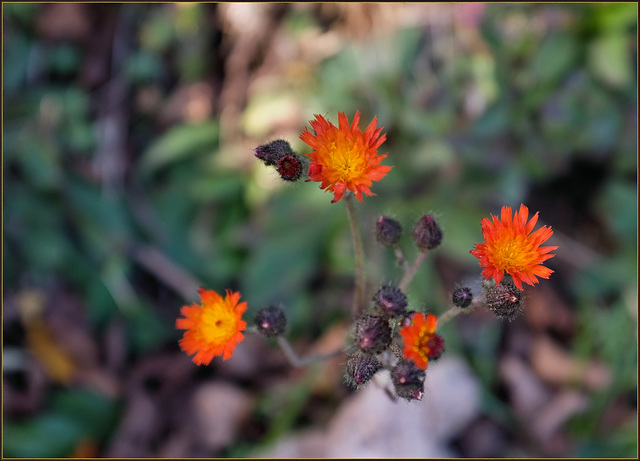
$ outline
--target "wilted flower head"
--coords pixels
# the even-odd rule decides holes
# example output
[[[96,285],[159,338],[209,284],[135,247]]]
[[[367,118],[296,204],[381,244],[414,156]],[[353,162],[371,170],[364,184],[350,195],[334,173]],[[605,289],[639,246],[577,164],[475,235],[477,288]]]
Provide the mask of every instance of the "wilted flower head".
[[[380,135],[382,128],[376,128],[377,118],[376,116],[363,133],[359,128],[360,112],[356,111],[354,118],[350,127],[345,113],[339,112],[339,127],[335,126],[320,115],[310,122],[315,134],[306,129],[299,137],[314,150],[308,156],[312,162],[309,168],[309,180],[321,182],[320,188],[333,192],[334,196],[332,203],[339,201],[347,190],[352,191],[358,201],[362,201],[362,194],[369,196],[375,195],[370,191],[373,181],[379,181],[389,172],[392,167],[378,164],[388,155],[378,155],[377,149],[386,139],[386,135]]]
[[[506,319],[510,321],[516,318],[523,311],[522,298],[523,292],[517,288],[512,282],[503,279],[499,284],[493,285],[485,284],[485,296],[487,308],[494,313],[494,315],[500,319]]]
[[[231,358],[236,345],[243,340],[245,336],[240,332],[246,329],[246,322],[240,319],[247,308],[246,302],[238,303],[241,294],[227,289],[225,299],[214,291],[200,288],[199,293],[202,305],[195,304],[181,307],[181,314],[185,318],[177,318],[176,323],[176,329],[187,330],[179,341],[179,347],[189,355],[196,354],[192,359],[196,365],[209,364],[214,357],[222,355],[224,360]]]
[[[493,277],[497,285],[501,281],[505,271],[510,274],[515,285],[522,291],[522,282],[532,285],[539,282],[537,277],[548,278],[553,271],[547,267],[541,266],[543,262],[555,256],[548,253],[559,247],[555,246],[540,247],[543,243],[551,237],[553,233],[550,227],[544,226],[532,233],[534,227],[538,219],[538,213],[527,223],[529,209],[523,203],[513,217],[511,207],[505,206],[501,208],[501,220],[492,215],[493,223],[487,218],[483,218],[481,222],[485,242],[475,245],[475,249],[469,252],[481,260],[479,264],[485,268],[481,274],[488,280]]]

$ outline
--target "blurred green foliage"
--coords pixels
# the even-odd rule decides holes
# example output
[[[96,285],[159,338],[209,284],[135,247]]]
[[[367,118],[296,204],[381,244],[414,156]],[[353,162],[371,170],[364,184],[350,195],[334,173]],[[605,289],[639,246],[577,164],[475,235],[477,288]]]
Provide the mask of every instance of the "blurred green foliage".
[[[318,335],[336,315],[348,315],[339,293],[350,288],[350,238],[345,213],[312,183],[269,190],[261,189],[262,165],[250,168],[226,163],[218,114],[198,123],[166,123],[155,110],[145,111],[130,101],[114,101],[105,96],[112,79],[125,86],[133,101],[151,88],[165,104],[176,87],[220,73],[212,58],[220,39],[205,21],[206,4],[180,8],[149,4],[103,6],[128,24],[133,44],[120,66],[102,85],[87,86],[82,73],[89,57],[79,41],[42,38],[36,24],[43,5],[30,3],[3,3],[3,285],[7,294],[34,285],[61,284],[81,297],[97,332],[114,319],[122,319],[128,327],[128,347],[133,355],[152,353],[179,338],[172,325],[183,300],[175,293],[160,305],[154,289],[136,284],[150,273],[132,254],[133,246],[151,245],[207,287],[240,289],[252,313],[267,303],[283,303],[293,336]],[[611,437],[591,438],[602,408],[614,398],[637,390],[637,345],[628,307],[637,290],[637,4],[612,4],[488,4],[479,28],[484,45],[461,48],[417,26],[389,34],[383,31],[364,41],[350,41],[293,84],[288,80],[252,93],[246,105],[255,114],[272,113],[274,107],[297,101],[309,120],[316,112],[336,121],[338,110],[349,116],[360,109],[364,125],[376,115],[389,140],[382,146],[394,168],[359,208],[370,254],[373,223],[379,214],[390,214],[409,228],[421,213],[436,212],[446,236],[440,253],[476,275],[479,267],[467,252],[480,237],[479,220],[503,206],[527,203],[560,235],[587,247],[596,255],[586,266],[572,267],[563,246],[551,263],[563,294],[578,307],[581,325],[574,347],[578,353],[603,359],[614,370],[614,385],[593,400],[593,406],[573,428],[577,439],[585,441],[576,456],[636,455],[635,427]],[[105,439],[116,420],[117,404],[72,388],[55,394],[46,411],[29,421],[4,420],[4,455],[17,457],[64,456],[83,438]],[[409,294],[415,307],[442,311],[449,295],[438,281],[434,262],[429,260]],[[470,362],[489,386],[496,369],[492,363],[500,329],[483,331],[483,346],[468,352]],[[305,30],[323,27],[309,9],[291,8],[285,17],[283,31],[292,41],[303,40]],[[118,104],[126,108],[114,116],[124,123],[126,143],[108,152],[110,112]],[[105,156],[116,155],[127,170],[114,179],[107,174]],[[398,276],[391,254],[379,256],[390,271],[368,270],[386,281]],[[584,162],[599,172],[597,186],[592,177],[573,177]],[[295,421],[288,412],[272,431],[283,434]],[[571,183],[571,193],[559,193],[550,186]],[[260,133],[248,114],[247,133]],[[597,236],[583,230],[595,220]],[[321,278],[323,291],[313,291]],[[411,255],[411,241],[402,242]]]

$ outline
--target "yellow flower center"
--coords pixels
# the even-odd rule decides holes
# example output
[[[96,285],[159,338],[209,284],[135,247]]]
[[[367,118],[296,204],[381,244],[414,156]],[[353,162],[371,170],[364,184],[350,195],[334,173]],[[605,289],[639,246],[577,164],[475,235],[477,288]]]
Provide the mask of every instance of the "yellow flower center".
[[[535,257],[531,252],[526,238],[516,237],[506,239],[496,242],[494,254],[495,259],[494,263],[499,267],[506,270],[519,269],[529,266]]]
[[[207,308],[203,309],[202,317],[199,323],[197,333],[200,339],[211,343],[222,344],[227,342],[237,331],[237,317],[231,308],[223,304],[215,306],[206,306]]]
[[[366,165],[365,157],[361,152],[360,146],[352,144],[351,140],[343,140],[343,142],[333,142],[329,149],[329,153],[331,161],[330,167],[338,180],[346,184],[357,178],[361,177],[365,173]]]
[[[428,343],[431,338],[433,331],[429,331],[425,325],[420,330],[420,332],[415,341],[414,351],[422,357],[426,359],[428,358],[428,353],[430,350]]]

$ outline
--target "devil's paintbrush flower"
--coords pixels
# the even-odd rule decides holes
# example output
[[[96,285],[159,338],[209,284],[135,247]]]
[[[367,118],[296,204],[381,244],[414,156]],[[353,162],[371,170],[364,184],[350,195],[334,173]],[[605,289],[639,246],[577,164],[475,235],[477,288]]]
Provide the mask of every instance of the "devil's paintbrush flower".
[[[177,318],[176,323],[176,329],[187,330],[179,342],[179,347],[189,355],[195,354],[192,360],[197,365],[208,365],[215,356],[223,355],[223,361],[231,358],[236,345],[243,340],[245,336],[240,332],[246,329],[246,322],[240,319],[247,308],[246,302],[239,303],[240,294],[227,289],[225,299],[214,291],[200,288],[199,292],[202,304],[194,304],[182,307],[181,314],[185,318]]]
[[[405,326],[400,330],[400,334],[403,338],[404,347],[403,352],[404,357],[413,361],[419,369],[426,370],[430,359],[435,359],[439,357],[443,351],[444,343],[441,337],[435,333],[437,322],[437,317],[432,314],[427,314],[425,318],[424,313],[417,313],[412,316],[410,325]]]
[[[553,235],[551,227],[544,226],[532,233],[534,227],[538,219],[538,212],[527,223],[529,210],[525,205],[521,204],[520,209],[512,216],[512,208],[507,206],[502,207],[500,219],[492,215],[493,223],[487,218],[483,218],[481,222],[485,242],[475,245],[475,249],[469,252],[481,260],[479,264],[485,268],[481,273],[488,281],[492,276],[498,285],[502,279],[505,271],[510,274],[516,287],[522,291],[522,282],[532,285],[539,282],[537,277],[548,278],[553,271],[541,264],[556,255],[548,253],[558,248],[557,246],[540,246]]]
[[[334,196],[332,203],[339,201],[347,190],[352,191],[358,201],[362,201],[362,195],[372,196],[371,188],[373,181],[380,181],[393,167],[379,164],[388,154],[379,155],[377,149],[386,139],[386,134],[381,134],[382,127],[376,128],[377,118],[376,116],[363,133],[359,128],[360,112],[356,112],[350,127],[345,113],[339,113],[339,127],[335,126],[320,115],[316,115],[316,119],[309,122],[315,134],[306,129],[299,137],[315,151],[307,154],[311,162],[309,169],[309,181],[321,182],[320,188],[333,192]]]

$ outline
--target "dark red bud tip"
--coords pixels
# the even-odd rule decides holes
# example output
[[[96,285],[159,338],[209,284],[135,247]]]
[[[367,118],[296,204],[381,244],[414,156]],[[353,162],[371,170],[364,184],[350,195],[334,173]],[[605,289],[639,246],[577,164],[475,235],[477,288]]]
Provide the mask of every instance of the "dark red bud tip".
[[[286,155],[281,158],[278,162],[277,168],[280,175],[283,180],[290,181],[297,181],[301,177],[303,168],[303,164],[296,154],[292,155]]]

